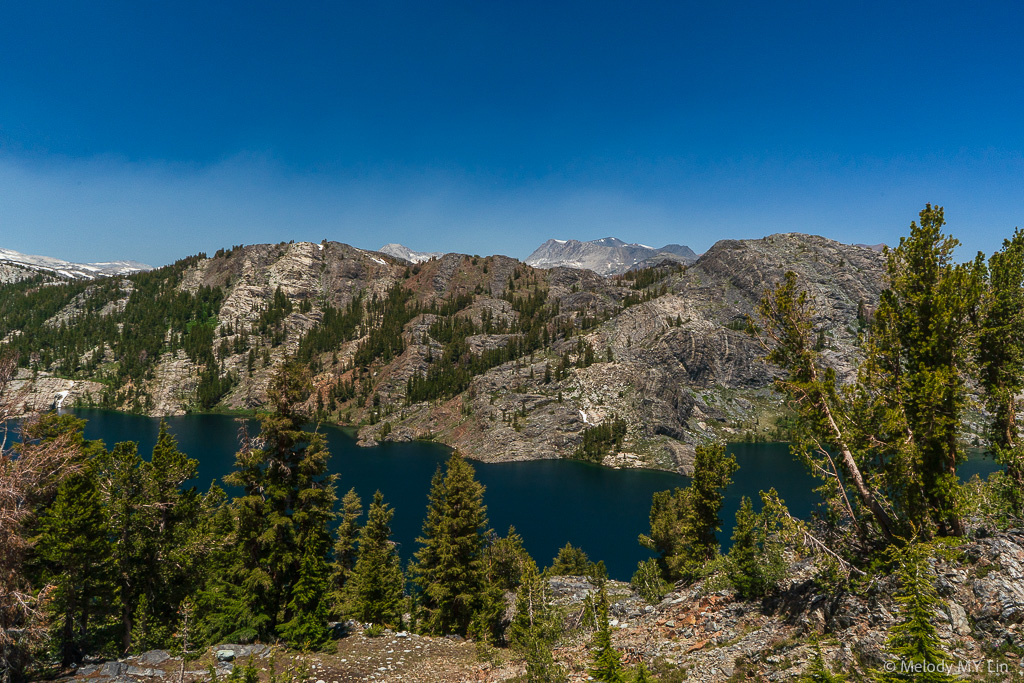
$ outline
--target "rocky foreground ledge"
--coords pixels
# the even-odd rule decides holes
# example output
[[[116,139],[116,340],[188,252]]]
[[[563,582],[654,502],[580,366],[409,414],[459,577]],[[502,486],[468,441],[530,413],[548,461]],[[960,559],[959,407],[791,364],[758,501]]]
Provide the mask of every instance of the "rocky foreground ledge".
[[[819,648],[830,669],[847,673],[849,680],[867,680],[870,670],[882,670],[889,661],[885,652],[886,633],[900,619],[893,597],[897,587],[893,577],[874,578],[856,592],[827,593],[813,580],[814,564],[808,559],[791,565],[790,576],[777,592],[760,602],[739,601],[730,590],[714,591],[702,583],[669,593],[658,605],[647,604],[623,582],[608,582],[613,642],[629,665],[642,661],[668,680],[702,682],[737,680],[790,681],[800,677]],[[498,682],[522,676],[525,666],[510,651],[490,648],[457,638],[437,638],[387,631],[379,638],[366,637],[356,624],[331,653],[303,654],[264,645],[217,645],[184,666],[186,683],[210,679],[209,666],[226,675],[236,663],[254,663],[264,681],[268,680],[272,660],[278,674],[290,672],[311,683],[347,683],[353,681],[403,681],[415,683]],[[938,561],[935,566],[944,607],[934,616],[938,631],[955,671],[968,681],[1024,681],[1024,527],[980,537],[962,546],[960,561]],[[182,661],[161,650],[122,660],[89,665],[72,674],[74,679],[94,683],[137,683],[178,680]],[[584,577],[556,577],[550,581],[555,601],[565,608],[568,626],[572,627],[597,588]],[[589,633],[578,633],[565,639],[554,653],[573,683],[587,681]]]

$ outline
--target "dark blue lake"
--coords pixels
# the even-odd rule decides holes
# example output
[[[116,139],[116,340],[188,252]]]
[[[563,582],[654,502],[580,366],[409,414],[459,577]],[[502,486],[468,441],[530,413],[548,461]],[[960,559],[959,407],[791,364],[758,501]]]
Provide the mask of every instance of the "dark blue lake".
[[[688,478],[667,472],[640,470],[615,470],[576,461],[551,460],[494,464],[470,461],[486,490],[484,498],[492,529],[503,535],[512,524],[523,537],[527,550],[545,567],[567,541],[584,549],[592,560],[604,560],[612,578],[629,580],[638,562],[651,555],[637,543],[637,535],[649,532],[648,515],[653,492],[687,485]],[[351,435],[336,427],[323,427],[331,452],[330,469],[339,475],[338,496],[354,486],[366,507],[377,488],[395,509],[393,536],[405,561],[411,558],[426,509],[430,480],[435,470],[449,458],[451,449],[431,442],[388,443],[372,448],[359,448]],[[811,491],[815,482],[791,456],[785,444],[731,444],[728,450],[736,455],[740,468],[726,493],[721,540],[728,543],[732,522],[742,496],[752,497],[759,508],[757,491],[775,486],[795,516],[808,517],[816,503]],[[166,418],[171,432],[176,436],[180,449],[200,462],[196,485],[201,491],[231,471],[238,446],[239,420],[224,415],[189,415]],[[86,421],[85,437],[104,440],[108,448],[121,441],[137,441],[141,455],[148,458],[156,441],[159,419],[100,410],[86,409],[72,411]],[[993,471],[997,465],[978,453],[960,470],[964,478]],[[247,421],[251,435],[258,433],[258,422]]]

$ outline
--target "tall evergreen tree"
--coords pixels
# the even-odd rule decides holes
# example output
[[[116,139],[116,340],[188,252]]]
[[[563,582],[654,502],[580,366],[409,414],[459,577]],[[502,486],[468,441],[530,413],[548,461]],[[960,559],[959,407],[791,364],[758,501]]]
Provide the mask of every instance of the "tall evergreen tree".
[[[140,602],[144,600],[133,620],[132,649],[138,651],[170,646],[179,617],[180,605],[200,587],[203,548],[199,532],[202,501],[193,487],[183,491],[184,483],[195,476],[198,462],[179,450],[174,436],[169,432],[166,422],[161,421],[157,441],[153,449],[150,461],[140,464],[145,488],[145,517],[148,521],[147,533],[151,537],[150,570],[140,589]]]
[[[135,442],[123,442],[115,445],[114,449],[101,458],[95,475],[104,500],[108,527],[113,537],[112,554],[114,576],[120,612],[120,649],[123,654],[130,649],[134,617],[145,587],[157,570],[154,562],[156,553],[154,527],[151,517],[143,479],[140,471],[142,461]]]
[[[427,629],[433,632],[465,635],[479,605],[484,579],[482,556],[487,518],[483,498],[484,487],[475,480],[473,468],[456,452],[449,459],[444,477],[439,470],[434,474],[422,536],[416,540],[422,546],[415,556],[413,571],[414,580],[421,592],[421,604],[425,611]]]
[[[894,540],[894,528],[899,520],[892,519],[883,493],[862,470],[867,464],[862,453],[864,439],[861,421],[848,419],[852,410],[837,386],[835,372],[823,365],[820,354],[812,344],[814,311],[806,291],[799,291],[796,272],[788,271],[775,289],[766,293],[758,307],[761,326],[748,325],[767,351],[766,360],[785,370],[786,376],[775,381],[776,387],[788,397],[799,418],[792,436],[792,448],[823,483],[818,489],[828,505],[829,522],[845,516],[863,538],[871,529],[888,541]],[[844,480],[857,495],[853,502],[848,498]],[[873,527],[864,518],[863,511],[869,512]],[[870,414],[863,422],[870,422]]]
[[[720,546],[716,534],[721,529],[722,521],[719,515],[724,498],[723,491],[732,482],[732,474],[739,468],[734,456],[726,456],[724,444],[697,447],[692,480],[688,487],[653,494],[650,515],[651,534],[639,537],[640,544],[659,553],[659,561],[664,577],[671,581],[696,579],[703,566],[717,555]]]
[[[555,663],[551,649],[561,633],[561,623],[551,604],[552,597],[545,576],[538,573],[535,563],[526,565],[517,591],[515,615],[509,627],[509,643],[526,661],[526,680],[530,683],[559,683],[566,679],[565,671]]]
[[[285,613],[288,620],[281,628],[281,635],[295,647],[318,648],[323,646],[329,638],[327,623],[330,606],[329,590],[331,569],[328,560],[330,545],[329,523],[334,519],[335,487],[336,476],[327,474],[328,452],[323,434],[315,433],[308,436],[308,444],[298,452],[294,475],[294,496],[291,507],[291,521],[300,557],[297,568],[293,567],[293,577]]]
[[[823,490],[834,509],[856,524],[861,536],[866,536],[865,511],[871,515],[875,529],[888,543],[913,532],[960,535],[963,530],[959,513],[960,486],[955,469],[964,456],[958,437],[967,396],[966,382],[976,329],[975,323],[982,287],[982,260],[955,265],[952,253],[959,242],[941,232],[944,222],[942,207],[927,205],[897,248],[887,251],[887,289],[883,291],[864,343],[865,355],[855,387],[840,389],[834,371],[824,368],[813,343],[812,311],[806,292],[797,292],[796,276],[788,272],[783,283],[765,297],[760,308],[769,361],[787,369],[788,377],[777,385],[790,397],[801,418],[797,445],[814,472],[825,480]],[[847,496],[847,484],[857,493],[856,506]]]
[[[343,496],[340,515],[341,520],[335,533],[335,538],[331,578],[331,612],[339,616],[345,613],[347,598],[346,586],[355,565],[356,555],[356,546],[359,530],[358,520],[362,513],[361,500],[353,487]]]
[[[784,507],[775,490],[771,489],[768,493],[761,492],[763,507],[761,513],[755,513],[750,498],[743,496],[736,517],[736,521],[732,537],[733,544],[726,559],[726,573],[741,599],[752,599],[764,596],[774,587],[786,570],[782,554],[783,543],[781,536]]]
[[[39,429],[42,419],[24,419],[20,425],[21,438],[17,453],[10,449],[0,447],[0,576],[0,683],[19,683],[25,678],[25,668],[30,662],[30,653],[48,637],[43,599],[47,596],[34,589],[32,572],[29,566],[33,543],[30,539],[40,529],[38,516],[41,506],[52,500],[61,482],[76,472],[82,459],[80,434],[73,429],[48,438],[40,438]],[[0,431],[6,433],[8,418],[15,412],[10,392],[6,390],[15,370],[15,358],[0,356]],[[35,549],[38,553],[40,539],[36,539]]]
[[[401,620],[404,579],[395,544],[390,540],[391,530],[390,524],[395,511],[383,502],[383,494],[378,489],[368,512],[367,524],[359,531],[357,560],[348,584],[348,614],[360,621],[380,624],[395,625]]]
[[[325,559],[330,546],[327,525],[333,517],[334,478],[325,472],[328,455],[323,435],[302,431],[304,417],[298,407],[310,393],[309,371],[287,363],[271,385],[270,395],[278,412],[261,416],[261,432],[257,439],[243,438],[242,448],[236,456],[236,469],[224,479],[244,492],[230,503],[234,516],[234,543],[226,582],[220,587],[221,599],[214,613],[208,617],[207,627],[217,637],[273,639],[282,623],[289,623],[289,633],[308,632],[296,624],[321,608],[318,602],[308,600],[313,586],[320,591],[320,599],[327,599],[329,568]],[[304,576],[299,591],[304,597],[293,595],[293,582]]]
[[[945,222],[942,208],[928,205],[920,213],[920,222],[911,222],[909,237],[902,238],[898,247],[887,251],[888,289],[883,291],[867,341],[866,358],[860,377],[860,388],[867,399],[887,447],[876,462],[876,467],[887,472],[889,489],[899,492],[894,501],[914,528],[959,536],[964,532],[959,513],[959,483],[955,467],[966,458],[958,440],[966,399],[967,366],[971,361],[976,314],[982,290],[982,265],[980,253],[975,263],[955,264],[954,251],[960,242],[941,232]]]
[[[79,663],[92,644],[91,620],[103,620],[110,605],[108,600],[96,600],[103,594],[109,595],[111,546],[100,494],[89,475],[79,474],[69,478],[60,486],[55,500],[42,516],[41,532],[36,548],[46,567],[45,579],[53,586],[52,597],[49,607],[54,625],[52,633],[53,645],[62,666]]]
[[[933,619],[942,602],[934,585],[934,576],[929,564],[930,550],[926,544],[913,542],[902,547],[892,546],[888,549],[889,560],[896,564],[900,587],[895,599],[900,607],[900,622],[890,629],[887,645],[888,652],[900,664],[894,672],[880,672],[875,675],[882,682],[910,681],[925,683],[950,683],[959,679],[948,672],[944,667],[950,661],[944,652]]]
[[[1017,423],[1018,397],[1024,390],[1024,232],[1017,228],[1011,240],[1005,240],[1002,249],[991,256],[988,263],[989,285],[984,299],[982,320],[977,353],[981,384],[985,391],[986,405],[992,417],[990,441],[997,460],[1004,465],[1008,485],[1001,488],[1012,510],[1019,515],[1024,513],[1024,446],[1021,442]]]
[[[594,680],[604,683],[626,683],[624,668],[621,661],[621,655],[612,645],[610,624],[609,623],[607,594],[603,583],[599,592],[598,613],[598,630],[592,643],[593,653],[589,674]]]

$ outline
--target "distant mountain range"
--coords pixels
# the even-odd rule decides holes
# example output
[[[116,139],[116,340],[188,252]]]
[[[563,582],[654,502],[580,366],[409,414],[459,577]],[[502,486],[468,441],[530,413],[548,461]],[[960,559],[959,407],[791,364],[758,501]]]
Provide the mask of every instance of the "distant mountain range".
[[[419,263],[443,256],[443,252],[420,252],[414,251],[403,245],[394,243],[389,243],[380,248],[378,252],[414,263]]]
[[[121,261],[90,263],[74,263],[51,257],[34,255],[27,255],[12,250],[0,248],[0,266],[8,266],[7,271],[13,266],[17,269],[25,269],[29,271],[42,271],[59,275],[72,279],[92,279],[105,276],[125,275],[137,272],[153,270],[151,266],[133,261]],[[22,279],[17,277],[7,277],[6,280],[15,279]],[[16,275],[8,272],[7,276]]]
[[[600,275],[621,274],[633,269],[657,264],[665,260],[671,260],[688,264],[697,260],[697,254],[687,246],[671,244],[658,248],[636,243],[627,243],[615,237],[609,237],[593,241],[565,240],[550,239],[540,246],[524,262],[536,268],[569,267],[590,270]]]
[[[528,265],[539,268],[567,267],[590,270],[600,275],[616,275],[638,268],[654,265],[669,260],[688,264],[696,261],[698,255],[687,246],[672,244],[657,248],[637,243],[628,243],[613,236],[597,240],[589,241],[550,239],[535,250],[524,262]],[[391,243],[383,246],[377,251],[413,263],[420,263],[445,255],[439,252],[416,252],[400,244]]]

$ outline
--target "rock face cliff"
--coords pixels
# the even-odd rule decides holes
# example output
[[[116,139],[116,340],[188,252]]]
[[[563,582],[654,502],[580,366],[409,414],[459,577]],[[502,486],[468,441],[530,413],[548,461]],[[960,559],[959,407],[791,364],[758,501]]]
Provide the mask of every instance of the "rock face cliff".
[[[486,461],[565,457],[574,453],[590,428],[624,420],[626,437],[606,452],[605,464],[688,471],[694,446],[708,440],[771,428],[782,401],[770,388],[773,371],[761,361],[763,349],[742,329],[765,291],[794,269],[813,298],[828,360],[842,375],[854,367],[857,310],[874,305],[882,287],[883,257],[876,252],[808,235],[785,234],[753,241],[721,241],[690,266],[671,261],[612,277],[565,267],[538,269],[507,257],[448,254],[419,264],[333,242],[255,245],[194,257],[162,270],[68,290],[65,303],[54,308],[45,322],[23,332],[59,340],[58,330],[84,330],[74,347],[36,354],[34,369],[56,377],[98,382],[77,398],[163,416],[211,406],[228,409],[260,409],[268,406],[268,388],[283,363],[292,358],[309,367],[315,387],[306,407],[320,419],[357,425],[362,443],[432,437]],[[154,312],[146,304],[155,297],[178,314]],[[26,342],[21,330],[6,330],[3,335]],[[148,335],[149,346],[130,345],[134,338]]]

